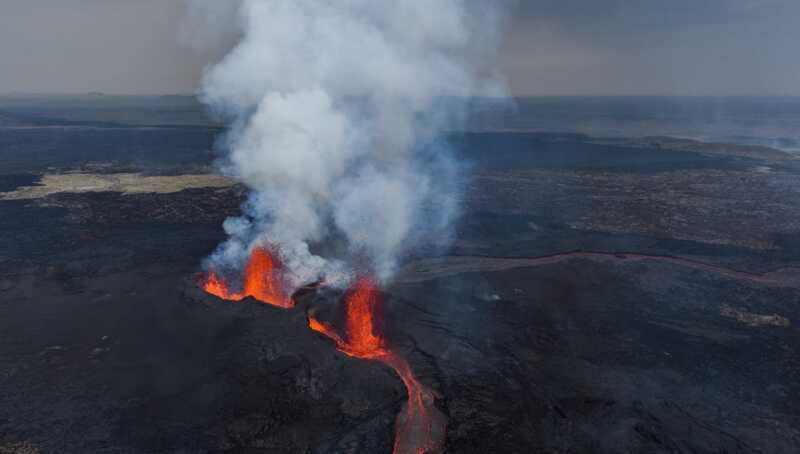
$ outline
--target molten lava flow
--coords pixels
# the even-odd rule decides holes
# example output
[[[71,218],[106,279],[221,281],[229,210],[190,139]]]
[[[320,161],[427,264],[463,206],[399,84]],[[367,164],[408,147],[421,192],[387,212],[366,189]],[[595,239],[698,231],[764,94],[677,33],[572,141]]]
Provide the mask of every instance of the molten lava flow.
[[[395,355],[391,355],[382,361],[395,370],[401,378],[407,390],[408,398],[405,410],[397,417],[394,447],[393,454],[421,454],[439,452],[442,446],[442,441],[444,437],[446,420],[444,415],[435,406],[435,393],[424,386],[414,375],[407,361],[402,357]]]
[[[339,349],[342,350],[345,343],[343,339],[332,329],[327,325],[317,320],[313,316],[309,316],[308,324],[310,329],[317,332],[323,334],[333,340]]]
[[[361,278],[346,295],[344,303],[345,309],[345,335],[341,336],[333,328],[310,315],[308,322],[309,328],[326,336],[335,342],[337,349],[350,356],[362,359],[378,360],[393,368],[400,377],[407,389],[408,399],[405,410],[397,417],[394,454],[424,454],[440,450],[444,436],[445,418],[435,406],[435,394],[421,383],[414,375],[408,362],[387,348],[385,340],[379,328],[377,318],[379,313],[381,298],[375,282],[368,278]],[[244,270],[243,290],[239,292],[231,291],[224,279],[212,271],[201,285],[205,291],[225,300],[239,301],[249,296],[266,303],[285,308],[294,307],[294,301],[285,294],[277,270],[281,267],[278,261],[267,248],[254,248]]]
[[[317,320],[310,314],[308,323],[310,328],[331,338],[339,350],[346,354],[357,358],[378,360],[393,368],[403,381],[408,393],[408,400],[405,411],[397,417],[394,454],[421,454],[438,451],[441,447],[444,434],[445,419],[435,406],[435,395],[415,377],[407,361],[386,348],[385,340],[378,330],[376,320],[380,303],[380,295],[374,282],[370,279],[363,278],[358,280],[354,288],[345,296],[346,334],[344,338],[338,334],[329,326]]]
[[[377,333],[376,318],[380,300],[376,285],[369,279],[363,278],[358,280],[354,288],[348,292],[345,301],[346,321],[346,337],[344,338],[339,335],[329,326],[310,315],[308,323],[311,329],[325,335],[333,340],[339,350],[350,356],[365,359],[376,359],[388,354],[384,347],[384,341],[381,335]]]
[[[217,273],[211,272],[201,286],[207,292],[225,300],[239,301],[249,296],[261,302],[284,308],[290,308],[294,306],[294,302],[284,291],[278,271],[280,267],[280,263],[267,248],[259,247],[253,249],[244,270],[243,283],[243,292],[234,292],[230,290],[228,285]]]
[[[244,296],[240,294],[235,294],[230,291],[225,281],[214,272],[210,272],[208,276],[202,285],[203,290],[222,299],[231,300],[238,300],[244,298]]]
[[[353,291],[348,295],[346,307],[347,314],[346,321],[346,331],[347,337],[344,352],[352,356],[365,359],[378,358],[389,353],[384,348],[385,342],[377,328],[376,319],[380,301],[380,296],[373,281],[363,277],[357,282]]]

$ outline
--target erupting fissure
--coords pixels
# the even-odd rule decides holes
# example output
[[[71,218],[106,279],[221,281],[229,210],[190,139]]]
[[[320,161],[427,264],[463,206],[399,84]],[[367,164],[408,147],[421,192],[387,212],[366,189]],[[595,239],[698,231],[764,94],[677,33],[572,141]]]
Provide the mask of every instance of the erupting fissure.
[[[281,267],[280,262],[269,249],[262,247],[256,247],[252,251],[244,270],[242,292],[232,292],[226,281],[215,272],[211,271],[202,284],[202,288],[207,292],[222,299],[233,301],[240,301],[247,297],[251,297],[264,303],[284,308],[290,308],[294,306],[294,301],[288,296],[284,290],[279,272]]]
[[[312,316],[309,316],[309,327],[313,330],[324,334],[333,340],[339,350],[350,356],[365,359],[381,358],[389,353],[385,348],[385,342],[376,325],[377,321],[377,312],[380,301],[376,286],[369,278],[360,278],[345,297],[345,305],[346,317],[345,321],[346,331],[346,338],[339,336],[335,331]]]
[[[405,410],[397,417],[393,454],[421,454],[439,452],[444,435],[445,418],[435,406],[435,394],[417,379],[407,361],[387,347],[387,343],[378,323],[381,301],[381,295],[373,279],[364,277],[357,280],[354,286],[346,292],[344,300],[345,320],[344,336],[327,324],[318,320],[311,314],[308,318],[309,328],[326,336],[334,341],[336,348],[351,357],[380,361],[395,370],[407,389],[408,399]],[[216,273],[210,272],[201,285],[206,292],[226,300],[239,301],[249,296],[266,303],[285,308],[291,308],[295,304],[291,297],[286,296],[279,275],[280,263],[268,249],[262,247],[253,249],[244,271],[242,292],[231,291],[227,283]]]
[[[421,454],[439,451],[444,433],[444,417],[435,406],[435,394],[417,379],[406,360],[389,349],[377,323],[381,299],[380,293],[372,279],[362,277],[345,296],[345,336],[340,335],[328,325],[309,315],[308,324],[311,329],[327,336],[335,342],[337,349],[350,356],[363,359],[378,360],[394,369],[403,382],[407,390],[408,398],[405,411],[398,416],[396,423],[396,433],[394,447],[394,454]]]
[[[240,216],[227,219],[223,225],[228,237],[207,260],[213,270],[202,284],[207,292],[236,302],[249,297],[283,308],[295,307],[293,292],[302,284],[321,278],[341,282],[362,263],[370,265],[341,302],[345,317],[340,325],[309,318],[309,327],[331,338],[339,350],[352,357],[380,361],[396,370],[408,390],[409,402],[397,421],[396,454],[438,451],[444,436],[444,416],[436,410],[434,393],[419,381],[399,348],[390,346],[375,319],[381,300],[375,283],[391,280],[404,256],[420,247],[445,246],[461,210],[464,161],[453,154],[449,131],[460,129],[476,99],[498,100],[507,94],[494,57],[503,35],[498,28],[505,20],[495,2],[456,0],[348,1],[290,0],[187,0],[197,27],[188,27],[193,32],[219,26],[212,34],[199,33],[197,38],[216,38],[212,49],[231,49],[205,72],[199,98],[231,126],[218,145],[228,152],[219,165],[251,191]],[[228,281],[227,271],[247,260],[244,275]],[[337,245],[320,249],[331,257],[316,255],[314,245]],[[267,240],[274,248],[251,248]]]

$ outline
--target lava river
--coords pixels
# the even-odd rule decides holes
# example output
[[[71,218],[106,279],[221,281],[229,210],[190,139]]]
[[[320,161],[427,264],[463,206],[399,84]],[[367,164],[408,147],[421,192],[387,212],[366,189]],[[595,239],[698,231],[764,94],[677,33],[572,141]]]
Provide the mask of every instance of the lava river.
[[[361,278],[347,294],[344,301],[346,314],[345,335],[341,336],[329,326],[309,315],[309,327],[313,330],[321,333],[332,339],[340,351],[353,357],[380,361],[393,368],[403,381],[408,393],[408,400],[405,410],[397,417],[394,454],[419,454],[437,452],[441,450],[446,418],[434,405],[435,395],[416,378],[407,361],[387,348],[385,340],[377,327],[376,320],[381,300],[380,294],[374,282],[368,278]]]
[[[407,388],[408,400],[404,409],[397,417],[393,454],[420,454],[440,452],[443,446],[446,418],[435,406],[435,394],[416,378],[407,360],[390,349],[377,323],[381,300],[381,295],[374,281],[369,278],[361,278],[344,294],[345,326],[342,335],[331,326],[318,320],[311,314],[308,319],[309,328],[330,338],[339,350],[349,356],[362,359],[379,361],[394,369]],[[233,292],[222,278],[216,273],[210,273],[201,285],[205,291],[223,299],[238,301],[250,296],[262,302],[289,309],[294,306],[294,301],[286,295],[277,272],[280,268],[280,262],[265,248],[255,248],[245,268],[242,292]]]

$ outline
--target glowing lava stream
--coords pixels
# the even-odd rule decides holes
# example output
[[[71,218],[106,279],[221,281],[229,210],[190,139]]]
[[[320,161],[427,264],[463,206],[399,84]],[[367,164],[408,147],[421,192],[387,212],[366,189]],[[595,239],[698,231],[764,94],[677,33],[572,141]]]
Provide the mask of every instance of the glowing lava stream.
[[[333,340],[338,350],[352,357],[379,361],[394,369],[407,388],[408,400],[405,410],[397,418],[393,454],[421,454],[439,452],[443,446],[446,418],[435,406],[435,394],[415,377],[408,362],[390,350],[375,323],[381,299],[376,285],[371,279],[361,278],[346,294],[344,303],[346,313],[344,338],[328,325],[309,315],[308,322],[309,328],[326,336]],[[212,271],[200,285],[206,292],[225,300],[239,301],[249,296],[265,303],[288,309],[294,307],[295,303],[284,291],[278,274],[280,263],[267,248],[260,247],[253,250],[244,271],[242,292],[233,292],[222,278]]]
[[[201,286],[205,291],[222,299],[233,301],[239,301],[249,296],[264,303],[284,308],[292,308],[295,304],[293,300],[285,294],[280,278],[279,272],[281,265],[279,261],[266,247],[256,247],[252,251],[244,271],[242,292],[234,292],[230,290],[226,282],[212,270]]]
[[[394,454],[420,454],[436,452],[441,450],[445,426],[445,418],[435,406],[435,395],[415,377],[408,362],[387,348],[383,337],[377,331],[375,320],[380,302],[380,295],[372,279],[361,278],[348,293],[345,300],[346,320],[346,337],[339,336],[332,328],[309,315],[308,325],[311,329],[327,336],[335,342],[337,349],[350,356],[363,359],[378,360],[393,368],[400,377],[407,389],[408,399],[405,410],[397,417]]]

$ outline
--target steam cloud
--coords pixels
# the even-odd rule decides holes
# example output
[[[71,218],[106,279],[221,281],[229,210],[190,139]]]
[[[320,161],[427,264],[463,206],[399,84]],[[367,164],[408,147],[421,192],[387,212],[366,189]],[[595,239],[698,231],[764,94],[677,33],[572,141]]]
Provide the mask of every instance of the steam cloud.
[[[228,219],[223,225],[230,238],[209,258],[209,267],[239,268],[252,246],[266,244],[276,247],[294,287],[325,276],[327,281],[346,280],[351,269],[365,266],[383,280],[390,278],[400,258],[426,238],[445,238],[459,207],[459,167],[439,136],[460,117],[455,100],[479,95],[500,96],[505,93],[489,62],[497,41],[499,15],[489,2],[462,0],[246,0],[235,2],[188,0],[192,18],[206,27],[219,26],[206,36],[240,36],[239,41],[220,62],[206,70],[200,98],[232,124],[223,146],[230,151],[222,167],[253,190],[241,217]],[[234,31],[230,23],[212,19],[237,9]],[[315,244],[343,243],[343,247],[315,253]]]

